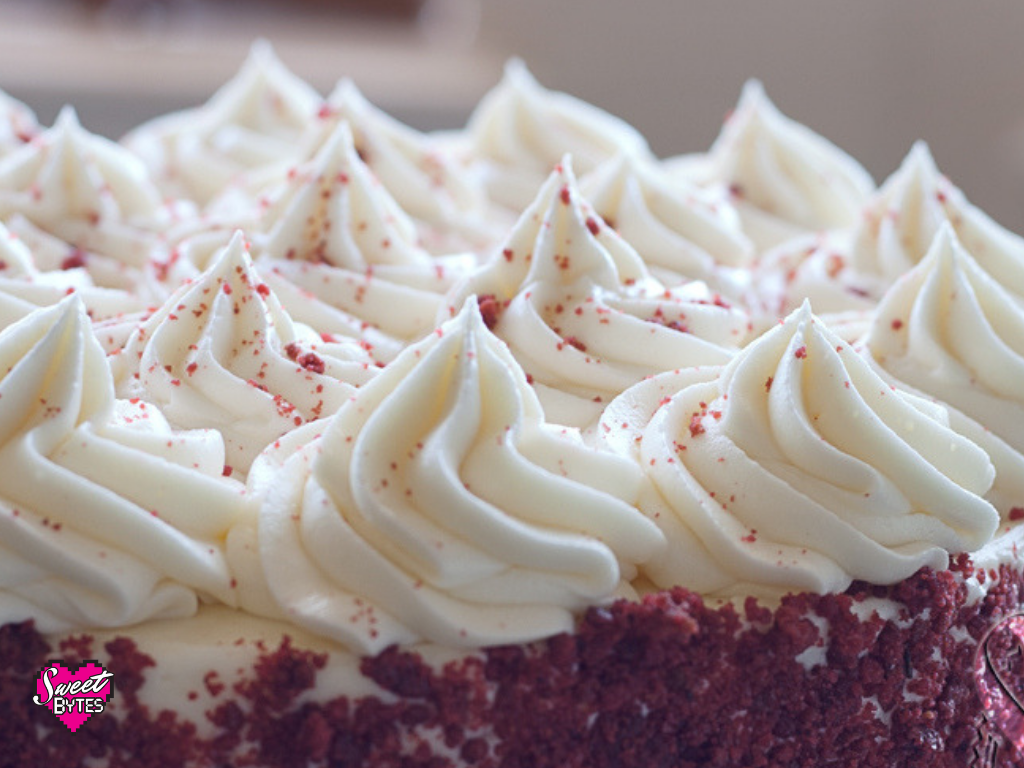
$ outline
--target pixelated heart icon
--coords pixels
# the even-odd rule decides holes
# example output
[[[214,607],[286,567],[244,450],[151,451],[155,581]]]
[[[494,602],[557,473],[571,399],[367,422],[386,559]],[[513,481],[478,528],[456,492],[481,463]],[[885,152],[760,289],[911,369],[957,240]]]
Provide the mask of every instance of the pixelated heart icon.
[[[974,673],[975,682],[986,720],[997,728],[1002,737],[1004,747],[1013,754],[1024,754],[1024,613],[1007,616],[990,629],[979,644],[975,658]]]
[[[103,711],[113,694],[112,674],[108,672],[96,661],[86,661],[74,671],[59,661],[52,661],[41,670],[37,680],[37,693],[32,702],[50,709],[64,725],[74,732],[93,715]]]

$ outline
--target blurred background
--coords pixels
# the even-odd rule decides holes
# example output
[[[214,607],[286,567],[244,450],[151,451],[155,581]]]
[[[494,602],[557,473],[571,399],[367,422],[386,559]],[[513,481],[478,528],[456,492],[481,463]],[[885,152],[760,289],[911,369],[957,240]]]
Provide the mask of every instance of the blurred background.
[[[782,112],[818,131],[859,159],[879,182],[894,170],[917,137],[929,142],[940,168],[977,204],[1010,228],[1024,232],[1024,4],[1009,0],[990,0],[982,6],[951,0],[861,0],[856,4],[819,0],[722,0],[699,2],[664,0],[324,0],[243,2],[239,0],[0,0],[0,88],[27,102],[48,125],[63,103],[74,103],[86,128],[115,138],[145,118],[204,101],[239,68],[254,38],[268,38],[286,65],[325,94],[341,76],[351,76],[371,100],[400,119],[422,129],[462,127],[478,99],[500,79],[503,61],[520,55],[543,85],[571,93],[631,121],[663,156],[707,149],[748,77],[758,77]]]

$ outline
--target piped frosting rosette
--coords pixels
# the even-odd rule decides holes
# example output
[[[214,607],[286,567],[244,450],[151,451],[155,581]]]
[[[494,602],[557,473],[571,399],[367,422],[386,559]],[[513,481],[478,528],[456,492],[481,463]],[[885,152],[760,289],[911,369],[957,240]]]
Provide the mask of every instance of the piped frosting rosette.
[[[658,587],[681,584],[701,593],[726,597],[747,595],[776,596],[789,591],[842,592],[855,578],[886,585],[907,578],[921,567],[946,568],[949,553],[978,550],[995,533],[999,513],[982,497],[992,484],[994,471],[984,451],[951,428],[943,408],[889,386],[856,352],[827,329],[806,304],[719,369],[695,369],[661,374],[630,389],[608,407],[597,433],[615,452],[634,457],[649,479],[638,506],[662,528],[670,545],[643,569]]]
[[[608,160],[580,179],[580,189],[595,212],[637,250],[654,276],[670,287],[692,280],[701,280],[730,294],[737,294],[744,282],[740,268],[746,267],[753,259],[754,247],[741,229],[739,216],[727,199],[667,174],[657,165],[633,155],[620,154]]]
[[[809,297],[817,313],[869,313],[891,285],[923,259],[940,228],[949,222],[960,241],[984,269],[1017,294],[1024,295],[1024,239],[1000,226],[966,199],[963,193],[941,174],[925,142],[917,142],[899,167],[868,201],[856,226],[850,231],[821,233],[796,239],[768,252],[756,267],[754,280],[766,306],[772,311],[785,315]]]
[[[470,119],[466,131],[472,157],[478,160],[489,198],[518,212],[529,204],[552,167],[567,153],[571,153],[579,173],[587,173],[604,161],[621,152],[650,157],[651,153],[643,136],[627,123],[596,107],[567,94],[547,90],[538,83],[519,59],[512,59],[506,65],[503,80],[482,99]]]
[[[986,271],[960,243],[951,224],[943,224],[923,260],[895,283],[879,304],[865,346],[872,360],[899,384],[948,405],[953,426],[986,449],[998,472],[990,497],[1003,514],[1016,507],[1024,513],[1024,297]],[[1024,277],[1024,263],[1020,263],[1017,283]]]
[[[340,123],[313,160],[296,168],[286,183],[269,198],[253,247],[266,280],[294,318],[324,333],[362,337],[381,361],[391,360],[401,348],[431,331],[442,304],[442,295],[472,262],[472,257],[434,258],[418,244],[415,225],[359,158],[348,123]]]
[[[725,363],[747,338],[747,315],[731,307],[698,281],[670,290],[651,277],[637,252],[597,216],[581,196],[567,157],[553,172],[492,260],[457,285],[449,296],[448,311],[454,311],[470,293],[479,296],[490,326],[508,346],[537,389],[549,421],[583,428],[592,424],[611,399],[642,378],[671,368]]]
[[[948,222],[962,245],[983,268],[1014,293],[1024,297],[1024,239],[1002,227],[967,200],[963,193],[941,174],[926,144],[918,141],[897,171],[886,181],[866,208],[860,226],[855,230],[850,257],[852,273],[875,277],[876,299],[894,282],[923,259],[941,228]]]
[[[744,87],[739,103],[726,121],[718,138],[706,155],[688,156],[668,162],[673,171],[699,184],[725,187],[741,216],[745,231],[762,252],[792,237],[811,231],[850,227],[857,223],[862,207],[875,187],[871,177],[858,162],[819,134],[783,115],[767,97],[760,82],[751,80]]]
[[[192,615],[200,596],[234,603],[234,593],[224,554],[226,531],[245,511],[242,485],[222,477],[224,450],[219,436],[213,431],[173,433],[156,408],[143,403],[116,402],[108,365],[78,298],[70,297],[57,306],[41,309],[0,333],[0,494],[0,623],[32,619],[42,632],[92,627],[118,627],[153,618]]]
[[[114,359],[118,393],[123,397],[138,397],[158,405],[173,425],[180,428],[216,428],[224,435],[229,466],[244,473],[261,449],[298,425],[332,414],[353,393],[355,386],[369,379],[378,367],[354,339],[325,341],[309,328],[293,322],[252,263],[240,232],[197,280],[183,286],[162,307],[133,331],[122,351]]]
[[[419,238],[430,252],[442,255],[462,250],[481,251],[494,244],[493,228],[489,222],[488,202],[480,181],[461,164],[445,144],[402,123],[370,103],[351,80],[346,78],[341,80],[326,100],[303,143],[304,151],[309,156],[315,155],[332,136],[342,121],[350,126],[358,156],[405,213],[415,220]]]
[[[285,68],[264,40],[254,44],[241,70],[202,106],[161,117],[140,126],[122,139],[122,143],[144,160],[156,183],[169,195],[193,200],[202,205],[209,203],[231,182],[244,173],[297,159],[300,139],[308,129],[322,102],[320,95],[310,86]]]
[[[38,269],[45,271],[82,267],[95,285],[129,291],[138,290],[141,272],[150,258],[158,258],[164,249],[161,231],[173,224],[178,216],[187,215],[187,210],[165,204],[138,159],[116,144],[83,129],[71,108],[64,108],[53,127],[41,134],[36,140],[0,159],[0,219],[16,232],[32,249]]]
[[[106,319],[141,310],[144,305],[142,301],[126,291],[96,287],[84,268],[70,264],[64,270],[42,271],[36,267],[34,255],[22,240],[0,223],[0,329],[26,316],[35,308],[57,304],[70,293],[76,293],[83,301],[92,320]]]
[[[575,432],[545,425],[537,398],[505,346],[487,330],[472,297],[456,317],[406,351],[337,413],[321,436],[284,460],[264,487],[258,530],[232,531],[231,556],[242,574],[263,575],[265,588],[243,579],[242,592],[254,612],[279,615],[363,653],[375,653],[391,644],[425,640],[459,648],[531,641],[571,629],[580,610],[631,592],[627,582],[664,541],[656,528],[631,505],[641,477],[631,462],[585,447]],[[263,457],[253,468],[254,480],[265,470]]]

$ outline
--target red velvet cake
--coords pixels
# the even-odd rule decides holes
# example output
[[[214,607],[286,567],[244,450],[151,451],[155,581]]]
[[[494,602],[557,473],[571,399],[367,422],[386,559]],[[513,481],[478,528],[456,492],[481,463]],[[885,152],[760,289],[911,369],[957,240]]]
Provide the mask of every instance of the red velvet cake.
[[[1024,470],[1024,242],[976,209],[938,171],[922,144],[879,189],[852,157],[780,114],[753,83],[708,153],[659,161],[632,127],[574,98],[545,90],[516,62],[459,133],[425,136],[379,112],[346,80],[325,100],[258,46],[242,71],[204,106],[141,126],[117,144],[88,133],[69,110],[48,130],[21,103],[0,102],[0,306],[0,766],[90,768],[676,768],[726,767],[991,768],[1024,765]]]

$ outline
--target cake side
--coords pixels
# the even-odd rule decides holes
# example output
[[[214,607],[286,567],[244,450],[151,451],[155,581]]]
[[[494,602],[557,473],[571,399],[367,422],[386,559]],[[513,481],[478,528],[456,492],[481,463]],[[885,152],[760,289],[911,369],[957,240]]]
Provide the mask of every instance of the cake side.
[[[126,633],[46,639],[26,623],[0,629],[0,741],[8,746],[0,765],[130,766],[144,758],[154,768],[339,766],[388,767],[639,766],[1013,766],[1016,758],[995,725],[983,718],[973,671],[980,641],[995,624],[1018,611],[1024,594],[1024,576],[1019,561],[981,572],[963,555],[946,572],[925,569],[891,588],[856,582],[843,594],[787,596],[774,610],[750,598],[742,608],[712,605],[681,587],[587,611],[574,634],[561,634],[533,644],[496,647],[456,657],[393,646],[374,656],[343,658],[314,639],[263,641],[243,623],[220,622],[223,637],[248,637],[239,655],[212,653],[193,667],[191,685],[175,675],[176,694],[194,702],[201,697],[205,710],[186,701],[145,704],[147,686],[159,696],[175,695],[155,683],[181,658],[155,659],[168,649],[161,633],[149,633],[154,648]],[[58,654],[68,662],[97,657],[113,675],[115,695],[108,712],[71,733],[29,698],[41,667]],[[986,743],[999,745],[998,763],[984,762]],[[980,580],[988,585],[983,599],[971,595]],[[239,661],[238,674],[215,669]]]

